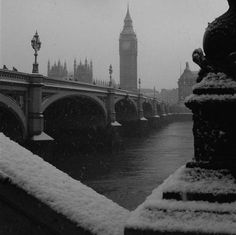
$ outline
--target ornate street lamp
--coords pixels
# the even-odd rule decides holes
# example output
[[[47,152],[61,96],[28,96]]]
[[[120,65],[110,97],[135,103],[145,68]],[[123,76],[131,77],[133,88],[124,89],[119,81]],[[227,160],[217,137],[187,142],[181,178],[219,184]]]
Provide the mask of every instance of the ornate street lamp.
[[[140,77],[138,81],[139,87],[139,97],[141,94],[141,81]]]
[[[37,31],[36,32],[31,41],[31,45],[35,52],[34,55],[35,57],[35,61],[34,61],[32,73],[38,73],[38,65],[37,61],[38,51],[40,50],[41,46],[41,42],[38,34]]]
[[[110,79],[109,83],[109,87],[113,86],[112,85],[112,75],[113,71],[112,66],[111,64],[109,67],[109,77]]]

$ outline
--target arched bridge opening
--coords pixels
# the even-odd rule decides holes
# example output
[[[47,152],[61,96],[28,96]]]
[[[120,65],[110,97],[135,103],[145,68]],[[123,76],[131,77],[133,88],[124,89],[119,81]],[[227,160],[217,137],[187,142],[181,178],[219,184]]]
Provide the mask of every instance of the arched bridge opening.
[[[122,99],[117,102],[116,102],[115,106],[116,116],[116,120],[120,123],[124,125],[124,124],[132,121],[136,121],[138,118],[137,113],[137,109],[133,101],[129,99],[125,98],[126,99]]]
[[[101,136],[106,124],[106,115],[102,107],[97,103],[89,97],[81,96],[68,96],[55,101],[46,108],[44,112],[44,119],[45,125],[44,129],[46,133],[53,137],[56,141],[71,145],[76,147],[88,149],[88,146],[92,147],[101,140]]]
[[[144,102],[143,105],[143,114],[145,118],[149,119],[149,118],[153,117],[153,110],[152,105],[148,102]]]
[[[4,102],[3,104],[0,100],[0,132],[7,136],[13,140],[19,143],[23,143],[26,137],[26,128],[24,124],[16,112],[7,105]]]

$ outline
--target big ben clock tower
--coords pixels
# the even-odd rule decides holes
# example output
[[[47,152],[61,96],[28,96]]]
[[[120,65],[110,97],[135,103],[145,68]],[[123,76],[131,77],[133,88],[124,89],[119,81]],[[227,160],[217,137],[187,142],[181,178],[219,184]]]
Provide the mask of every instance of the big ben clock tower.
[[[136,91],[137,89],[137,38],[135,33],[133,29],[132,20],[130,16],[129,9],[128,7],[126,16],[124,20],[124,26],[122,31],[120,34],[119,43],[120,65],[120,87],[123,89]]]

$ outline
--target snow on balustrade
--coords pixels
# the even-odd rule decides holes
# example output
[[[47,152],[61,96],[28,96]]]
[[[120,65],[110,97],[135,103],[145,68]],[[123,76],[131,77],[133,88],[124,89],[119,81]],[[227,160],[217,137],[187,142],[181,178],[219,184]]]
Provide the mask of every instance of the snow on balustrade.
[[[183,194],[190,192],[205,193],[211,193],[214,197],[218,194],[227,194],[236,192],[236,185],[234,179],[227,170],[220,170],[222,171],[194,168],[187,168],[183,166],[165,180],[163,184],[153,191],[151,195],[136,210],[131,213],[126,225],[126,230],[136,231],[155,232],[158,234],[160,232],[171,232],[195,234],[197,233],[210,234],[235,234],[236,228],[236,204],[235,200],[230,203],[224,203],[201,201],[188,200]],[[183,197],[178,200],[169,200],[163,199],[165,192],[181,192]]]
[[[56,211],[64,215],[68,218],[73,221],[79,226],[95,234],[102,235],[116,235],[123,234],[123,230],[124,224],[129,215],[128,211],[105,197],[97,193],[92,189],[86,186],[62,172],[42,159],[11,140],[0,133],[0,177],[5,178],[9,178],[12,183],[23,189],[27,192],[40,200]]]
[[[187,233],[185,234],[196,233],[227,234],[235,234],[236,228],[236,218],[235,203],[233,208],[228,205],[220,205],[216,203],[212,205],[208,204],[204,202],[187,202],[164,200],[154,202],[152,201],[147,201],[141,206],[133,212],[128,222],[127,228],[129,228],[147,231],[172,232]],[[231,211],[228,211],[225,207],[231,208]]]
[[[232,80],[232,78],[225,74],[220,72],[218,73],[210,73],[205,77],[203,79],[200,83],[198,83],[193,86],[193,90],[198,89],[204,89],[207,91],[209,91],[209,89],[215,89],[213,88],[222,89],[229,89],[232,91],[236,90],[236,81]],[[224,91],[225,93],[225,90]]]
[[[166,182],[165,187],[163,187],[163,191],[173,192],[192,193],[213,193],[215,196],[221,194],[236,194],[236,186],[235,179],[229,170],[225,169],[217,170],[210,169],[192,168],[187,168],[184,166],[177,170]]]

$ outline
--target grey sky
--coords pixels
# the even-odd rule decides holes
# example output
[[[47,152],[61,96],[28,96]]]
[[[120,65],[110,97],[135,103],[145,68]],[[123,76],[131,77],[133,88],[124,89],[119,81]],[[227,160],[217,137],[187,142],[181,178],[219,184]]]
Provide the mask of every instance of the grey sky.
[[[71,72],[74,58],[78,60],[92,59],[94,64],[94,78],[102,80],[108,80],[108,70],[109,64],[113,64],[114,80],[119,81],[119,56],[118,45],[119,34],[122,28],[128,0],[2,0],[1,18],[0,22],[1,26],[1,64],[6,64],[10,69],[13,65],[21,71],[31,72],[33,59],[33,51],[30,45],[30,41],[37,28],[42,44],[39,54],[40,73],[46,74],[47,62],[49,58],[52,62],[59,59],[66,62]],[[185,62],[189,60],[191,69],[198,69],[191,61],[191,54],[194,49],[202,46],[202,36],[208,23],[227,10],[227,1],[217,0],[129,0],[130,12],[138,39],[138,74],[142,81],[142,86],[148,88],[155,86],[159,89],[177,87],[177,82],[180,72],[180,62],[184,70]]]

